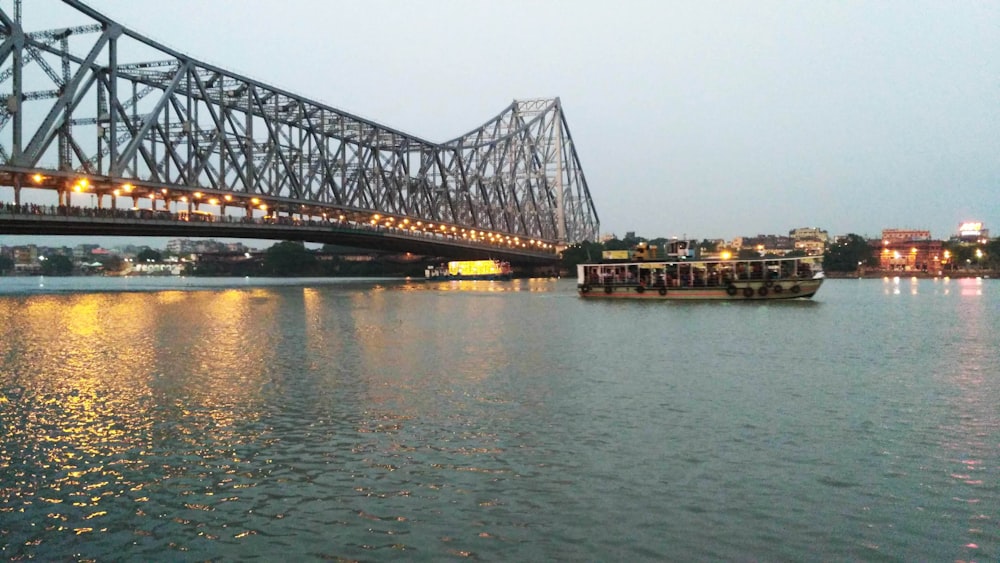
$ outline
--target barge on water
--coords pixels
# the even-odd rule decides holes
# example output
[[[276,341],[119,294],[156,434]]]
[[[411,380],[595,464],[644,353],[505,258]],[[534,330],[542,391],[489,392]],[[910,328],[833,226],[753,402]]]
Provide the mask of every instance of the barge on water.
[[[769,300],[810,298],[818,291],[824,280],[821,256],[788,258],[736,259],[684,259],[664,261],[626,260],[614,260],[577,266],[577,287],[579,295],[584,298],[679,300]]]
[[[436,266],[430,266],[425,269],[425,279],[430,280],[508,280],[512,278],[513,271],[509,263],[496,260],[476,260],[472,261],[453,261]]]

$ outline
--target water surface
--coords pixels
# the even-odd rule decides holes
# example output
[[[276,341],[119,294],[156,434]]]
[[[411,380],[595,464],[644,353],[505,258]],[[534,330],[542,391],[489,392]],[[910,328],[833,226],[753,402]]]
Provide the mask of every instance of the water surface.
[[[0,278],[0,548],[7,559],[276,559],[305,558],[462,560],[997,560],[1000,555],[1000,378],[1000,285],[991,280],[828,280],[814,301],[753,303],[585,302],[575,296],[572,280],[438,283],[367,280],[139,280]]]

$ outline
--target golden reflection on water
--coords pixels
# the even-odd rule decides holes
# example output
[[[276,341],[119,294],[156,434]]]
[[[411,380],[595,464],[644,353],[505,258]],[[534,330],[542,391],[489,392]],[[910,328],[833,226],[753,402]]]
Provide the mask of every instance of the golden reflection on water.
[[[515,292],[544,292],[553,291],[556,280],[552,278],[529,278],[523,279],[517,279],[500,281],[482,280],[464,280],[430,281],[425,282],[427,289],[439,291],[498,293]]]
[[[27,296],[0,299],[0,425],[4,432],[0,447],[0,513],[33,512],[44,506],[45,530],[78,534],[107,531],[107,511],[97,508],[105,499],[133,495],[137,504],[147,500],[136,492],[159,479],[169,477],[172,469],[152,464],[147,458],[156,449],[190,449],[190,454],[208,458],[224,456],[243,431],[234,428],[259,418],[268,364],[274,361],[274,347],[270,340],[279,302],[269,290],[232,290],[219,292],[111,293]],[[134,472],[151,473],[136,481]]]

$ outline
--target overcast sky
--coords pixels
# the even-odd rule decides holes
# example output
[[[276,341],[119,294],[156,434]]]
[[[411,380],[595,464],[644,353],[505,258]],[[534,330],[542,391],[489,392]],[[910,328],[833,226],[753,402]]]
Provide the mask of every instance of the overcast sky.
[[[726,239],[816,225],[834,234],[856,233],[875,236],[885,227],[930,229],[935,238],[948,238],[961,220],[978,219],[1000,235],[1000,2],[950,1],[807,2],[803,1],[479,1],[173,0],[169,1],[89,0],[89,5],[121,23],[191,56],[432,141],[445,141],[485,123],[516,98],[560,97],[605,233]],[[26,20],[30,21],[33,2],[25,2]]]

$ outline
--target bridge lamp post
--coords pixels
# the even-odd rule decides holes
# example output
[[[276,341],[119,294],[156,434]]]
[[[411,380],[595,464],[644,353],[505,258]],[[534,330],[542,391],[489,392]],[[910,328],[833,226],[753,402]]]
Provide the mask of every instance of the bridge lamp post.
[[[135,207],[136,202],[135,197],[132,193],[133,191],[133,187],[131,183],[126,183],[121,186],[119,194],[122,191],[130,197],[132,201],[132,207]]]

